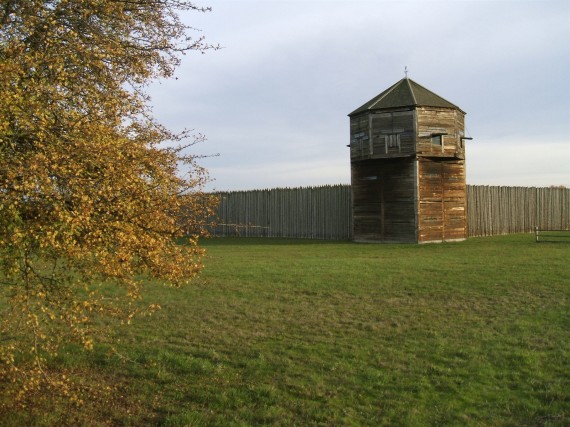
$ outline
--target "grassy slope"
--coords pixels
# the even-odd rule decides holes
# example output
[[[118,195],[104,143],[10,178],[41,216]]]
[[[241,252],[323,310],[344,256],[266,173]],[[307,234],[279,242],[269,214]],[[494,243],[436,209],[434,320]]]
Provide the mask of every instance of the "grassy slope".
[[[119,350],[124,357],[105,358],[102,346],[87,357],[70,355],[60,361],[68,367],[88,371],[102,383],[117,384],[121,393],[116,406],[84,408],[86,418],[111,418],[115,424],[221,425],[562,425],[570,422],[570,288],[570,244],[534,243],[530,234],[469,240],[461,243],[430,245],[378,245],[288,240],[224,239],[208,241],[206,269],[199,283],[180,290],[149,286],[149,300],[162,304],[164,310],[120,332]]]

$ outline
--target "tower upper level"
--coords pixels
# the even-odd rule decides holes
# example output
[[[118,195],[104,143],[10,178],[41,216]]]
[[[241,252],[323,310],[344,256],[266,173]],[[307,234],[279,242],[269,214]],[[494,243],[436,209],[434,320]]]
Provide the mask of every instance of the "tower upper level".
[[[396,83],[349,114],[350,120],[350,137],[351,161],[356,161],[379,158],[418,156],[464,158],[464,120],[465,112],[455,105],[406,77]]]

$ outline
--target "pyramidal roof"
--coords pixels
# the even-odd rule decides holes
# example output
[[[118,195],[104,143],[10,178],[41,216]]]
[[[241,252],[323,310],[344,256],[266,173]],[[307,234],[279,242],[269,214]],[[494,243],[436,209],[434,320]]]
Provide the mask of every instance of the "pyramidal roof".
[[[410,79],[405,77],[348,115],[351,116],[365,111],[389,109],[403,107],[424,106],[433,107],[452,108],[463,112],[460,108]]]

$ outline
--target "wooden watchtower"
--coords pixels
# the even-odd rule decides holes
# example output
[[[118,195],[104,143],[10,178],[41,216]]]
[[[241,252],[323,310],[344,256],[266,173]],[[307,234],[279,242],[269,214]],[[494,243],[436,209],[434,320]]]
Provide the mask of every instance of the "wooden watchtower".
[[[349,114],[350,120],[350,141],[351,175],[353,198],[353,233],[355,241],[388,242],[407,242],[418,243],[463,240],[467,237],[466,215],[465,140],[464,129],[464,113],[460,108],[406,77]]]

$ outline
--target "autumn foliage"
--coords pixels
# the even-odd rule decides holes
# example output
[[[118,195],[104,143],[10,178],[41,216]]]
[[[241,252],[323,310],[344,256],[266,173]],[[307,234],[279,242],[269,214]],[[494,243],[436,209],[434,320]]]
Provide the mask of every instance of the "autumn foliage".
[[[200,272],[202,252],[196,239],[204,233],[204,221],[212,212],[213,200],[201,191],[208,176],[188,151],[199,140],[186,133],[174,134],[153,120],[144,86],[154,79],[170,77],[178,64],[181,52],[211,49],[201,38],[188,38],[189,28],[179,18],[179,11],[206,11],[182,0],[6,0],[0,9],[0,376],[1,387],[11,387],[22,402],[36,390],[66,382],[46,370],[44,362],[59,351],[62,342],[78,342],[89,350],[98,334],[97,317],[117,318],[127,322],[140,311],[141,277],[155,277],[174,285],[184,284]],[[184,244],[179,244],[183,236],[189,236]]]

